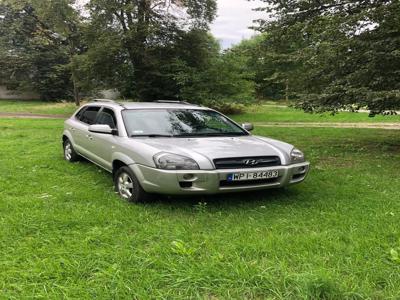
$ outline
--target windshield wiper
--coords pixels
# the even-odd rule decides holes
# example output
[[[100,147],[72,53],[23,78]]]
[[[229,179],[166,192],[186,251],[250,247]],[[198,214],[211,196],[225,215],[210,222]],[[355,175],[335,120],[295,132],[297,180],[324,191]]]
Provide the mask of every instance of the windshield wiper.
[[[215,137],[232,136],[242,136],[249,135],[246,133],[236,132],[222,132],[218,133],[186,133],[173,136],[176,137]]]
[[[162,137],[166,137],[171,138],[169,137],[174,137],[173,135],[157,134],[132,134],[134,135],[130,135],[130,137],[146,137],[155,138]]]

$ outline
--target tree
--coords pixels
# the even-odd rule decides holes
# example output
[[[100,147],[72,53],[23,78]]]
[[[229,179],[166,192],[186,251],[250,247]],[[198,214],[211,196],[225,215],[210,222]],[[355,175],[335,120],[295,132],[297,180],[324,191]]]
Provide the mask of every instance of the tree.
[[[286,45],[278,47],[271,42],[269,37],[266,33],[261,35],[255,36],[247,40],[244,40],[239,44],[233,47],[232,51],[241,58],[238,59],[246,66],[247,73],[252,74],[251,79],[254,83],[255,93],[257,98],[264,99],[269,98],[280,99],[285,96],[286,88],[289,83],[289,79],[292,71],[296,70],[293,63],[284,51],[288,51],[290,49],[289,45]]]
[[[80,13],[80,11],[75,8],[75,0],[55,0],[39,1],[35,0],[34,4],[42,24],[45,24],[61,42],[65,49],[68,55],[68,69],[71,75],[71,80],[73,87],[73,94],[76,105],[79,106],[80,102],[80,90],[78,78],[78,73],[76,67],[73,63],[74,58],[80,55],[86,51],[86,46],[82,43],[83,19]]]
[[[190,29],[206,30],[216,14],[216,4],[215,0],[111,0],[90,0],[88,7],[92,21],[92,32],[113,32],[126,52],[132,69],[135,95],[142,100],[151,100],[157,98],[175,96],[173,90],[169,89],[171,77],[163,67],[165,63],[171,61],[171,52],[176,41]],[[102,33],[95,33],[96,36]]]
[[[133,98],[134,87],[133,68],[130,62],[129,56],[123,47],[122,42],[117,30],[110,28],[100,31],[93,25],[89,22],[84,31],[83,38],[84,42],[88,47],[87,51],[73,58],[72,63],[77,74],[79,86],[82,90],[89,91],[93,94],[100,90],[115,89],[119,91],[123,97]]]
[[[271,47],[277,49],[279,44],[296,44],[292,51],[282,51],[290,61],[296,62],[296,66],[287,71],[297,70],[296,74],[302,74],[293,91],[299,98],[297,105],[307,111],[330,111],[335,112],[342,108],[351,109],[368,108],[373,114],[400,109],[400,83],[397,79],[400,69],[400,56],[398,51],[400,44],[400,1],[388,0],[361,0],[357,1],[339,0],[309,1],[298,1],[262,0],[268,5],[262,9],[269,15],[267,19],[259,21],[258,30],[266,32],[271,39]]]
[[[194,31],[182,41],[182,43],[177,44],[177,49],[186,49],[176,62],[175,70],[172,72],[179,85],[181,98],[200,103],[212,100],[219,101],[221,100],[226,101],[245,102],[254,100],[254,75],[248,67],[247,60],[249,59],[241,49],[233,48],[221,52],[219,44],[212,35],[196,31]]]
[[[80,14],[73,6],[74,0],[57,0],[41,1],[37,0],[27,1],[16,1],[8,0],[0,4],[0,30],[1,34],[0,45],[1,57],[0,61],[1,71],[1,81],[8,86],[19,90],[30,89],[39,92],[44,99],[52,99],[69,96],[71,90],[76,103],[79,106],[80,96],[76,71],[72,62],[75,56],[79,55],[85,51],[85,47],[81,42],[81,33],[82,19]]]

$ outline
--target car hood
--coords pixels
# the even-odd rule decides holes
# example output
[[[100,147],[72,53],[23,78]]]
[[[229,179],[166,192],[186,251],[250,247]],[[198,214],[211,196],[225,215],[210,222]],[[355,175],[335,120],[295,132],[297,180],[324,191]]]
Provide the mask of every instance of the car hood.
[[[287,163],[288,156],[293,146],[282,142],[266,138],[254,136],[242,136],[238,137],[212,137],[190,138],[140,138],[135,141],[152,148],[154,152],[168,152],[182,155],[193,158],[197,161],[202,160],[201,157],[206,158],[208,162],[218,158],[242,157],[263,156],[279,156],[283,164]]]

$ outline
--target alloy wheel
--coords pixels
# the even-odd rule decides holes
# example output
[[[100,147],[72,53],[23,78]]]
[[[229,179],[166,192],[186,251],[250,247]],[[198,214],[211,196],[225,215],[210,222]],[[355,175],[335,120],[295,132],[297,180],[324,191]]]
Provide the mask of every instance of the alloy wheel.
[[[70,143],[68,141],[65,145],[64,150],[65,159],[68,161],[70,161],[72,157],[72,148]]]
[[[134,191],[133,182],[128,173],[122,172],[119,176],[117,180],[118,184],[118,191],[121,196],[122,197],[126,199],[130,199],[134,193]]]

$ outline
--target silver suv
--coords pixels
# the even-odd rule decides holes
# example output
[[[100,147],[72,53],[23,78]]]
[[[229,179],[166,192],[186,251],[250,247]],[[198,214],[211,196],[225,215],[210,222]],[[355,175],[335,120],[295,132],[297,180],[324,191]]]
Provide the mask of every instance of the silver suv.
[[[66,120],[62,138],[65,158],[69,162],[77,161],[80,155],[112,173],[116,190],[121,197],[133,202],[143,201],[152,194],[166,194],[170,195],[211,194],[226,192],[235,192],[283,187],[303,181],[308,173],[309,165],[301,151],[286,143],[261,136],[254,136],[249,133],[253,127],[250,123],[240,125],[215,110],[182,102],[160,101],[149,103],[119,103],[109,100],[99,100],[82,106],[70,119]]]

